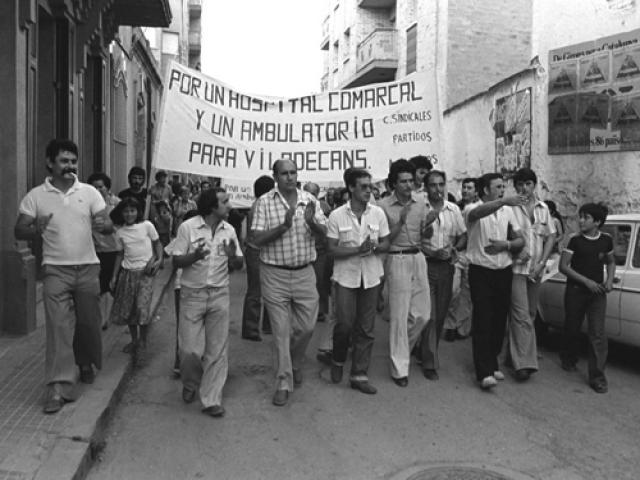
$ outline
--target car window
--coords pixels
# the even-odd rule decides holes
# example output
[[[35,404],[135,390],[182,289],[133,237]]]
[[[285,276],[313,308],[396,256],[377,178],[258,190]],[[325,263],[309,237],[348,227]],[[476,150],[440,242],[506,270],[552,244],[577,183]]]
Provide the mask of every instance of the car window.
[[[616,265],[621,266],[625,265],[628,254],[631,235],[631,225],[627,224],[605,224],[602,228],[603,231],[611,235],[613,242],[613,251]]]
[[[640,229],[638,229],[638,234],[636,238],[634,254],[633,256],[632,263],[633,267],[638,268],[640,268]]]

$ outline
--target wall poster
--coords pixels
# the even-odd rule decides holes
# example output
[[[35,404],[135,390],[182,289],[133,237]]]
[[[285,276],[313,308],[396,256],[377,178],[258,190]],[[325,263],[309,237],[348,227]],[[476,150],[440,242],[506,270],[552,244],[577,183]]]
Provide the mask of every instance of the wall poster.
[[[554,50],[549,52],[549,74],[548,97],[549,133],[548,154],[558,154],[640,150],[640,29]]]
[[[502,173],[506,178],[510,178],[517,169],[524,167],[530,167],[531,147],[531,89],[527,88],[496,100],[494,129],[495,133],[496,171]]]

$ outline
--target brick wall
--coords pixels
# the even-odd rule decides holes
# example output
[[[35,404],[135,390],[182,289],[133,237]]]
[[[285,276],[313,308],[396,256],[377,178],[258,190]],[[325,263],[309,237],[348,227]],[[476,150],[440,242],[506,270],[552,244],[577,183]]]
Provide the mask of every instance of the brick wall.
[[[479,0],[448,0],[448,23],[446,105],[452,106],[526,67],[529,63],[531,56],[532,9],[531,0],[492,0],[491,2]]]

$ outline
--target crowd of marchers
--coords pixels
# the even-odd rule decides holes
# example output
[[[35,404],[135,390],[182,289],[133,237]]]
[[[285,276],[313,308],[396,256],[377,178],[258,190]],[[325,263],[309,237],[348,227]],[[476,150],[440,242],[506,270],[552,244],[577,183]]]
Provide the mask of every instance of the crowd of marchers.
[[[299,185],[297,166],[287,159],[274,162],[272,176],[262,176],[254,182],[255,200],[247,213],[246,234],[241,245],[239,229],[228,223],[231,207],[225,189],[208,185],[194,195],[189,186],[168,186],[166,172],[156,172],[156,184],[145,189],[146,171],[136,166],[129,173],[130,187],[114,196],[108,175],[94,172],[84,184],[77,179],[78,147],[70,140],[52,140],[45,151],[50,177],[23,197],[14,233],[19,240],[43,241],[43,295],[46,325],[45,413],[54,413],[76,397],[75,382],[92,383],[102,362],[102,330],[110,323],[128,326],[132,338],[123,350],[136,355],[146,354],[154,276],[170,256],[175,281],[176,333],[175,371],[182,381],[182,400],[189,404],[199,398],[204,413],[217,418],[224,415],[222,396],[228,372],[230,308],[229,272],[246,264],[247,286],[242,318],[242,339],[260,341],[262,334],[272,334],[274,347],[274,405],[283,406],[303,383],[302,365],[316,322],[326,322],[316,358],[329,368],[332,383],[341,383],[348,363],[350,388],[369,395],[378,392],[368,378],[377,314],[388,322],[389,377],[397,386],[407,387],[412,356],[429,382],[439,380],[439,342],[471,338],[475,377],[480,388],[490,390],[505,378],[498,361],[506,338],[506,362],[517,381],[526,382],[538,369],[535,321],[540,284],[554,264],[568,277],[565,295],[565,334],[560,364],[567,371],[576,371],[580,329],[586,315],[589,325],[588,378],[595,392],[606,393],[607,340],[604,331],[606,295],[612,288],[615,267],[612,238],[600,230],[608,214],[605,206],[588,202],[579,209],[579,231],[568,237],[553,202],[538,199],[536,172],[522,167],[512,177],[516,195],[506,196],[503,176],[497,172],[463,180],[460,203],[448,193],[446,172],[433,169],[428,158],[420,156],[392,161],[382,195],[365,169],[345,169],[343,189],[328,189],[322,197],[316,184]]]

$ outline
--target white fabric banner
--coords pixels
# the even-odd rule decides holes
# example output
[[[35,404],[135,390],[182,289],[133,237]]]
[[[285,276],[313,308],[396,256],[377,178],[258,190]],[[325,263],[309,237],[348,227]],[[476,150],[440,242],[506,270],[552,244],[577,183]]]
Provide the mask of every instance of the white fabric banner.
[[[435,71],[416,72],[402,80],[294,98],[261,97],[239,93],[232,88],[197,71],[173,62],[167,72],[155,159],[155,168],[232,179],[253,180],[263,174],[271,174],[272,164],[281,157],[296,162],[301,182],[341,181],[343,172],[348,167],[367,168],[375,179],[386,178],[390,161],[417,155],[427,155],[435,165],[440,158],[440,130]]]

